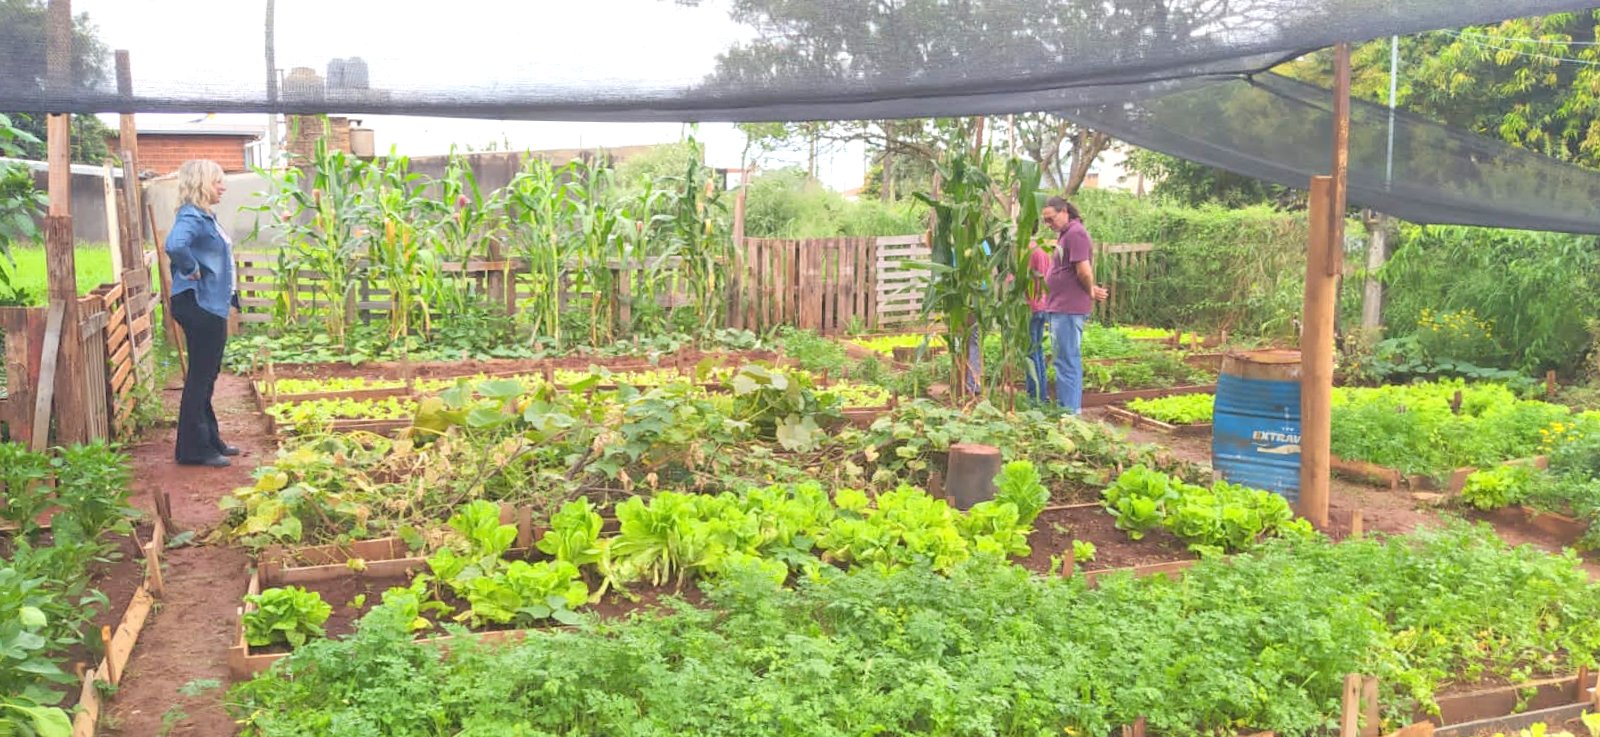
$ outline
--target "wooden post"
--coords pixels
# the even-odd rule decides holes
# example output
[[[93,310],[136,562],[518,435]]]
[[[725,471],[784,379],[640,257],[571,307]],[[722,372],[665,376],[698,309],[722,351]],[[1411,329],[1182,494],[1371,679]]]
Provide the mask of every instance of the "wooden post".
[[[1300,513],[1320,529],[1327,526],[1330,485],[1331,399],[1338,278],[1342,270],[1344,214],[1347,182],[1350,97],[1350,44],[1344,42],[1335,46],[1332,176],[1311,178],[1310,229],[1301,341],[1302,359],[1302,426],[1300,484],[1301,488]]]
[[[41,364],[37,383],[30,449],[39,453],[49,446],[50,421],[57,384],[55,380],[58,369],[59,348],[63,332],[62,325],[64,306],[61,302],[52,300],[48,309],[41,353]]]
[[[1332,210],[1327,214],[1330,239],[1327,245],[1330,255],[1325,264],[1325,275],[1337,276],[1341,273],[1348,174],[1350,117],[1351,52],[1349,43],[1338,43],[1334,48],[1335,55],[1332,109],[1333,140],[1332,145]]]
[[[184,347],[185,343],[181,328],[176,322],[172,314],[170,299],[171,295],[171,281],[170,264],[161,234],[156,227],[153,210],[147,203],[143,209],[154,240],[158,261],[157,271],[160,282],[160,296],[163,308],[163,321],[168,341],[177,349],[181,373],[186,377],[186,369],[187,365]]]
[[[1555,370],[1548,370],[1546,376],[1546,398],[1553,400],[1557,393],[1557,378]]]
[[[1364,521],[1362,512],[1359,509],[1352,512],[1351,525],[1349,536],[1350,539],[1360,540],[1363,536],[1364,530]]]
[[[1361,720],[1360,733],[1361,737],[1379,737],[1381,723],[1380,710],[1378,700],[1378,680],[1376,676],[1365,676],[1362,680],[1361,703]]]
[[[1331,394],[1333,359],[1333,312],[1336,277],[1326,274],[1324,263],[1330,252],[1325,246],[1329,237],[1326,215],[1331,205],[1331,182],[1329,177],[1312,177],[1309,202],[1311,226],[1307,262],[1301,344],[1302,359],[1300,500],[1298,512],[1319,528],[1325,528],[1328,522],[1331,426]]]

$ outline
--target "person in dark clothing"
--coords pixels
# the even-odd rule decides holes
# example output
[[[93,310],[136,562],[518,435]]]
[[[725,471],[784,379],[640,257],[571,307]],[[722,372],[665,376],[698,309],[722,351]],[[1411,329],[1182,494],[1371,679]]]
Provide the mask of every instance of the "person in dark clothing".
[[[230,466],[229,456],[237,456],[240,450],[223,442],[211,400],[227,342],[229,308],[237,306],[235,267],[231,241],[218,223],[212,209],[220,201],[226,189],[221,166],[209,160],[189,160],[180,165],[178,176],[181,205],[164,246],[170,257],[172,292],[170,303],[173,317],[184,331],[188,366],[180,404],[174,460],[179,464],[218,467]]]

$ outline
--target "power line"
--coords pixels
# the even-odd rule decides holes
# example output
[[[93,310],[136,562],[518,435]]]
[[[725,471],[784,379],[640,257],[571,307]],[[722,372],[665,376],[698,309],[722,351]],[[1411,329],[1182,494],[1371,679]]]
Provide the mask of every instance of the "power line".
[[[1516,49],[1478,41],[1464,34],[1453,31],[1445,31],[1466,42],[1487,50],[1512,53],[1513,55],[1561,63],[1570,63],[1589,66],[1600,66],[1600,61],[1580,59],[1527,52]]]

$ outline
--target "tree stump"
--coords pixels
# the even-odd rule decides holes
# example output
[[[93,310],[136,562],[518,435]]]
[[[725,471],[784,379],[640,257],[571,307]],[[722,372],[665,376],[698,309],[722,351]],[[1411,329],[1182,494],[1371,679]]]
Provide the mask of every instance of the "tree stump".
[[[965,511],[980,502],[992,499],[994,495],[994,479],[1001,470],[1001,455],[999,449],[993,446],[969,443],[957,443],[950,447],[945,481],[946,493],[955,500],[955,507]]]

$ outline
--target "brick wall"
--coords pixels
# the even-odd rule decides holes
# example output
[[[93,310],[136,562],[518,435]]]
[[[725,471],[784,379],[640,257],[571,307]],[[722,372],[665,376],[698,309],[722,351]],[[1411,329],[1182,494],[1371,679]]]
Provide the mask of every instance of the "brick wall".
[[[254,139],[249,136],[155,134],[139,134],[138,139],[138,157],[141,170],[153,170],[159,175],[175,172],[184,161],[192,159],[209,159],[218,163],[228,173],[248,171],[245,158],[245,145]]]
[[[340,117],[305,116],[289,116],[286,149],[292,160],[306,161],[312,157],[316,140],[325,137],[328,151],[337,151],[350,152],[350,124],[348,118]]]

